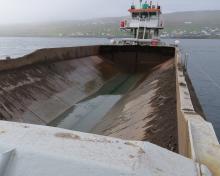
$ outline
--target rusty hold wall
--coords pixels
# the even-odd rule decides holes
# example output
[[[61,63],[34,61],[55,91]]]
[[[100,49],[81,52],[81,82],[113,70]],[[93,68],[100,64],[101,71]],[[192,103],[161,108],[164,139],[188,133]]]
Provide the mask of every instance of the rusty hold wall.
[[[122,72],[145,70],[170,58],[170,56],[174,54],[172,48],[166,47],[156,48],[152,47],[122,46],[87,46],[83,47],[55,48],[38,50],[30,54],[23,57],[11,60],[0,60],[0,118],[4,120],[24,122],[38,124],[48,124],[79,101],[89,96],[97,91],[108,81]]]

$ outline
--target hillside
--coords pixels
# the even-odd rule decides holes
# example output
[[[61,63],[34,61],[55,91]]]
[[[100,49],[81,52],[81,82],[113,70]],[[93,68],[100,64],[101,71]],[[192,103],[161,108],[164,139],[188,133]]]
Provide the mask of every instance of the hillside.
[[[20,24],[16,25],[0,26],[0,36],[102,36],[107,37],[128,35],[121,32],[118,27],[121,20],[129,17],[117,17],[115,18],[104,18],[88,20],[80,21],[65,21],[55,22],[36,24]],[[203,38],[220,38],[220,11],[198,11],[196,12],[179,12],[175,13],[165,14],[163,16],[165,23],[165,29],[162,36],[167,37],[180,37]]]
[[[187,37],[191,37],[216,38],[220,38],[220,11],[199,11],[197,12],[181,12],[166,14],[164,16],[165,25],[165,29],[164,31],[171,36],[176,37],[174,36]]]

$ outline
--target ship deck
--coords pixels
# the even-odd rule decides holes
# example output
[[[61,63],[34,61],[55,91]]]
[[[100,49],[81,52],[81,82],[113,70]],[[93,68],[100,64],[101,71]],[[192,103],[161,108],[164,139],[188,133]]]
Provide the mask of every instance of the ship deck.
[[[6,69],[1,71],[0,76],[1,81],[0,108],[1,119],[3,120],[53,126],[78,131],[116,137],[129,140],[136,140],[149,141],[168,149],[177,152],[177,130],[176,107],[175,76],[174,59],[175,49],[171,47],[129,46],[93,46],[91,47],[81,47],[71,48],[49,49],[40,50],[24,57],[8,61],[2,61],[1,67]]]
[[[181,62],[181,54],[177,48],[161,46],[156,47],[146,46],[88,46],[84,47],[43,49],[20,58],[0,61],[0,118],[6,122],[0,121],[0,174],[5,175],[31,174],[38,176],[40,172],[50,176],[59,173],[68,176],[75,172],[81,175],[102,175],[106,172],[110,175],[129,175],[133,174],[144,175],[148,174],[153,175],[196,175],[200,174],[205,175],[219,175],[219,165],[220,151],[219,144],[212,125],[202,117],[203,113],[189,79],[183,69]],[[45,127],[46,125],[53,126],[58,128]]]

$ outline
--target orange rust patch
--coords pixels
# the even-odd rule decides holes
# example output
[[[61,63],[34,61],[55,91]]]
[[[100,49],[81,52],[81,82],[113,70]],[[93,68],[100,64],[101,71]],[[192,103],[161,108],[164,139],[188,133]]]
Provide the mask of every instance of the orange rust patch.
[[[69,139],[80,140],[80,136],[74,134],[68,133],[58,133],[54,135],[59,138]]]

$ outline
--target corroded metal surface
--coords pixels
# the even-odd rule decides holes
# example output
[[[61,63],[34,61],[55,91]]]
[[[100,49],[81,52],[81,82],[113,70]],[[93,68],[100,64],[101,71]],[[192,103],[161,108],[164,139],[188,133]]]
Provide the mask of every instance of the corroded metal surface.
[[[166,61],[175,56],[175,48],[171,47],[159,47],[143,46],[135,45],[133,46],[100,46],[100,49],[99,54],[103,59],[111,61],[117,66],[125,71],[134,73],[137,72],[144,72],[148,71],[154,67]]]
[[[172,59],[162,64],[156,68],[146,77],[142,81],[139,86],[134,89],[128,93],[124,95],[124,96],[103,119],[92,131],[93,133],[116,137],[124,139],[149,141],[153,143],[168,149],[176,152],[178,151],[177,142],[177,127],[176,110],[175,75],[174,60]]]
[[[119,71],[110,64],[105,63],[99,58],[94,56],[85,58],[46,64],[48,63],[23,67],[19,69],[1,72],[0,77],[0,115],[1,119],[15,121],[25,122],[37,124],[47,124],[56,118],[60,114],[77,102],[93,93],[103,86],[105,82],[115,76]]]
[[[190,160],[151,144],[143,142],[134,142],[73,132],[60,129],[6,122],[0,122],[0,175],[52,175],[59,173],[69,176],[76,172],[80,175],[158,175],[211,175],[209,168],[213,175],[219,175],[220,148],[212,126],[195,112],[183,74],[178,64],[178,54],[176,58],[176,75],[173,67],[173,60],[167,61],[175,55],[175,48],[165,47],[115,46],[94,46],[63,49],[49,49],[41,50],[19,59],[10,61],[1,61],[0,71],[0,119],[46,125],[67,111],[78,102],[94,96],[103,91],[105,86],[117,80],[117,84],[125,80],[120,78],[123,72],[135,74],[139,72],[146,74],[145,79],[141,79],[128,93],[124,94],[121,100],[92,131],[97,133],[132,140],[147,140],[176,152],[177,135],[176,115],[173,111],[177,109],[179,140],[179,152],[195,161]],[[175,97],[175,87],[176,83],[177,93]],[[177,100],[177,108],[175,105],[175,99]],[[147,74],[150,69],[152,74]],[[66,165],[63,161],[68,161]],[[177,80],[173,80],[176,76]]]
[[[15,69],[29,65],[31,65],[48,62],[53,62],[57,61],[70,60],[72,59],[85,57],[97,55],[99,52],[99,46],[85,46],[81,47],[76,47],[56,48],[41,49],[22,57],[14,59],[8,60],[0,60],[0,71],[6,70],[10,70]]]
[[[91,111],[84,111],[88,115],[83,116],[83,111],[75,114],[82,114],[78,122],[83,122],[82,126],[93,129],[98,122],[106,124],[97,133],[104,135],[109,135],[125,139],[140,140],[147,140],[176,152],[176,127],[175,110],[175,89],[172,59],[169,63],[166,69],[166,64],[154,67],[165,62],[174,56],[175,49],[171,47],[128,46],[96,46],[92,47],[86,47],[57,49],[45,49],[37,51],[20,59],[22,64],[14,65],[20,60],[6,62],[10,70],[0,72],[0,118],[4,120],[46,125],[51,125],[63,118],[66,113],[75,106],[80,106],[79,102],[91,99],[93,97],[94,99],[88,102],[92,104]],[[110,94],[120,95],[124,98],[116,104],[116,108],[110,108],[115,105],[107,100],[103,102],[103,106],[108,108],[100,115],[99,105],[94,102],[96,96],[103,95],[112,95]],[[166,80],[162,75],[166,75],[164,70],[168,70],[170,67],[171,69]],[[103,117],[106,113],[110,114],[108,124]],[[85,120],[92,120],[97,119],[100,121],[86,124]],[[166,95],[161,91],[167,87],[171,89]],[[167,82],[166,86],[156,85],[159,83]],[[78,131],[80,126],[74,123],[70,126],[76,126]],[[170,109],[169,114],[165,113],[167,107]],[[76,115],[71,117],[75,118],[73,122],[80,116]],[[91,130],[83,128],[82,130],[87,132]],[[88,117],[91,112],[91,118]],[[148,75],[150,70],[151,76]],[[76,108],[77,111],[81,108]]]
[[[162,62],[168,59],[172,54],[173,49],[168,47],[162,47],[159,49],[152,47],[139,47],[133,46],[129,47],[125,46],[87,46],[83,47],[46,49],[39,50],[24,57],[13,60],[8,60],[0,61],[0,118],[6,120],[24,122],[38,124],[48,124],[61,115],[79,101],[88,97],[96,92],[110,80],[116,77],[120,78],[115,80],[121,80],[116,84],[121,84],[120,81],[125,82],[119,76],[121,72],[133,70],[139,71],[139,68],[145,68],[145,73],[152,65],[152,60],[154,60],[154,65]],[[112,58],[109,58],[109,54],[113,56]]]

